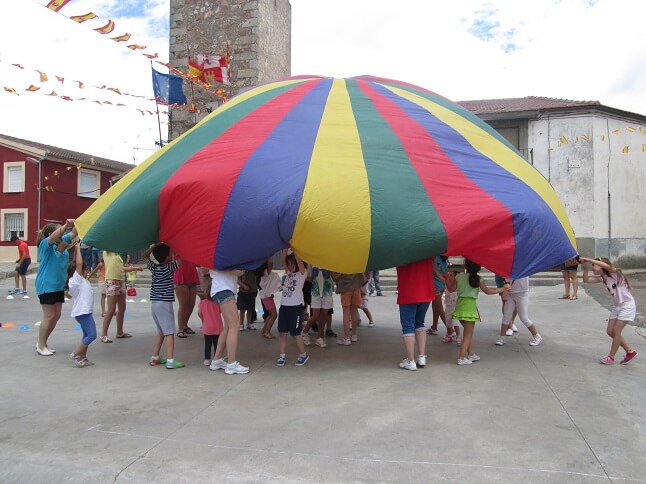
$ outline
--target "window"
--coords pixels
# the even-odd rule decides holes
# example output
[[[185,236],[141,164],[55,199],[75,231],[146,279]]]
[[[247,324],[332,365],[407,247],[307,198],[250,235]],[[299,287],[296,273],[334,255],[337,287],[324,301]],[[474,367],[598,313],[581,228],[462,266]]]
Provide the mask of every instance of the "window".
[[[100,194],[100,172],[86,169],[78,169],[78,197],[98,198]]]
[[[6,162],[4,165],[3,190],[5,193],[20,192],[25,192],[25,162]]]
[[[12,236],[17,236],[24,239],[27,232],[27,225],[26,227],[27,219],[28,209],[2,209],[0,212],[0,223],[2,231],[2,241],[10,241]]]

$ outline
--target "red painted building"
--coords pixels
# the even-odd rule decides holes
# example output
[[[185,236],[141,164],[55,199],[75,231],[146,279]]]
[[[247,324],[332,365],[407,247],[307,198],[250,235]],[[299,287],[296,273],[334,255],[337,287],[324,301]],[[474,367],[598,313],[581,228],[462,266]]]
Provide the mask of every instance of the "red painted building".
[[[16,235],[26,240],[31,248],[32,260],[36,258],[35,246],[38,229],[49,222],[62,222],[68,218],[76,218],[92,204],[96,198],[110,187],[114,179],[131,169],[133,165],[17,138],[0,134],[0,176],[2,187],[0,194],[0,261],[12,261],[16,259],[17,249],[10,241],[11,236]]]

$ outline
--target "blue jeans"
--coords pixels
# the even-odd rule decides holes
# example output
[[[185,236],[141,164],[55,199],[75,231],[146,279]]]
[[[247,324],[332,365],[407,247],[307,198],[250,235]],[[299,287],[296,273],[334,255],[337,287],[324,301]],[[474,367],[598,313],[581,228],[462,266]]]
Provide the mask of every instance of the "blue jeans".
[[[369,282],[369,293],[371,294],[375,293],[375,289],[377,294],[377,295],[381,295],[382,291],[380,283],[380,278],[379,271],[372,271],[371,274],[371,278]]]
[[[400,321],[402,328],[402,332],[404,336],[414,335],[416,331],[420,331],[424,330],[424,319],[431,302],[426,302],[424,303],[400,304],[399,307],[400,317]]]
[[[83,333],[82,344],[89,346],[91,342],[95,340],[97,336],[96,325],[92,314],[85,314],[74,317],[81,327]]]

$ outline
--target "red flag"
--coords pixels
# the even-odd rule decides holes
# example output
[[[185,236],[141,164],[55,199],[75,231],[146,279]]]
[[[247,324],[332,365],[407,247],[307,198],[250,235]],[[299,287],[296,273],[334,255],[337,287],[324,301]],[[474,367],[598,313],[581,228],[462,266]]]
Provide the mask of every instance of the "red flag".
[[[77,80],[73,81],[78,83],[78,87],[79,89],[83,89],[84,87],[84,83],[81,81]]]
[[[56,75],[56,77],[55,75],[56,79],[62,83],[64,83],[64,78],[60,76]]]
[[[70,0],[51,0],[46,6],[47,8],[56,12],[59,12],[65,5],[69,3]]]
[[[85,21],[93,19],[97,17],[97,15],[91,12],[88,13],[84,15],[68,17],[72,20],[76,22],[81,23],[85,22]]]
[[[110,20],[109,20],[107,24],[102,27],[93,29],[97,32],[102,34],[106,34],[110,33],[114,30],[115,26],[115,25],[114,21]]]
[[[36,72],[38,72],[40,76],[40,82],[46,82],[48,81],[48,77],[46,73],[41,71],[36,70]]]
[[[4,90],[10,93],[12,93],[18,95],[19,95],[14,88],[8,87],[4,87]]]

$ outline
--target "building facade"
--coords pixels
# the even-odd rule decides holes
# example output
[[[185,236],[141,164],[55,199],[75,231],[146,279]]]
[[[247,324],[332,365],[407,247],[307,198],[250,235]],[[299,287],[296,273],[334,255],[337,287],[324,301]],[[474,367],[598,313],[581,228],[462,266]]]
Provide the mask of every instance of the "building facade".
[[[289,0],[170,0],[170,35],[169,58],[170,65],[187,72],[189,56],[194,57],[199,54],[212,55],[225,55],[227,43],[230,47],[231,62],[230,67],[231,85],[223,85],[229,98],[243,90],[271,81],[290,76],[291,70],[291,5]],[[195,113],[177,109],[171,110],[169,126],[169,141],[176,138],[191,128],[219,104],[214,95],[196,85],[185,83],[185,93],[189,102],[194,103],[199,112]]]
[[[32,260],[36,260],[37,252],[35,247],[38,230],[48,222],[63,222],[68,218],[75,218],[85,211],[95,200],[111,186],[112,179],[131,169],[132,165],[4,135],[0,135],[0,156],[2,192],[0,192],[0,261],[15,261],[17,253],[16,246],[9,241],[14,234],[29,243]]]
[[[605,106],[595,101],[574,101],[535,97],[471,101],[459,103],[495,128],[533,164],[553,186],[564,205],[575,232],[580,254],[607,257],[624,267],[646,267],[646,166],[646,116],[619,110]]]

